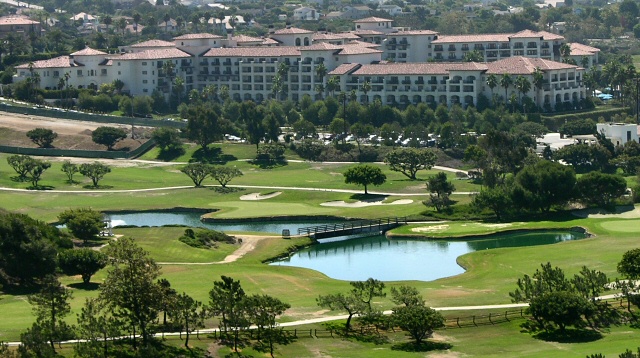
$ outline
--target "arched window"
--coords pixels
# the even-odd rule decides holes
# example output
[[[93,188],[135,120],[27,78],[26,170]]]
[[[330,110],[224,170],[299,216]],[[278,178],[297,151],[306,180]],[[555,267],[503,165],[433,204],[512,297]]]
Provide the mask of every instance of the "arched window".
[[[310,38],[306,37],[304,39],[304,46],[309,46],[310,42],[309,44],[309,39]]]
[[[300,46],[301,45],[301,41],[300,38],[296,38],[295,40],[295,44],[296,46]]]

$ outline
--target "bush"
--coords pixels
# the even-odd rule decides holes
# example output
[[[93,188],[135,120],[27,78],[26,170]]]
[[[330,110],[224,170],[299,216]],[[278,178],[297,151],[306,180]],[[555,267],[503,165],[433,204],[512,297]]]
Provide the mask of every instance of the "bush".
[[[236,241],[234,237],[227,235],[221,232],[205,229],[199,229],[197,232],[192,229],[186,229],[184,235],[179,238],[179,242],[180,241],[192,247],[204,249],[217,248],[217,243],[221,243],[234,244]]]

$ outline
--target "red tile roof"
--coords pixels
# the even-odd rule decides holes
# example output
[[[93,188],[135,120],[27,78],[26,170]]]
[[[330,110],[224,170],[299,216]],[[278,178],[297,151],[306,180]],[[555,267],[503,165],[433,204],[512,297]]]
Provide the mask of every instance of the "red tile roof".
[[[331,50],[338,50],[342,48],[341,46],[335,45],[328,43],[324,42],[320,42],[309,46],[301,47],[300,48],[301,51],[312,51]]]
[[[353,34],[360,36],[381,35],[385,34],[379,31],[371,30],[358,30],[353,32]]]
[[[401,31],[387,34],[387,36],[404,36],[423,35],[436,35],[439,33],[434,31],[428,30],[411,30],[409,31]]]
[[[75,64],[71,65],[69,56],[61,56],[47,60],[33,61],[33,68],[39,69],[46,68],[62,68],[75,67],[80,64]],[[23,64],[16,67],[16,68],[21,69],[28,69],[30,64]]]
[[[578,56],[593,55],[598,52],[600,52],[600,49],[593,47],[577,43],[571,43],[567,44],[570,46],[572,56]]]
[[[509,42],[509,34],[478,34],[476,35],[442,35],[437,39],[431,42],[433,44],[465,43],[482,42]]]
[[[539,58],[534,58],[520,57],[518,56],[487,63],[486,66],[488,67],[487,74],[499,74],[508,73],[514,75],[529,75],[533,73],[537,67],[543,71],[567,69],[577,69],[578,66],[552,61]]]
[[[261,43],[264,45],[275,45],[279,44],[279,42],[273,39],[269,38],[265,38],[263,42]]]
[[[28,19],[28,18],[16,16],[8,16],[6,17],[0,17],[0,25],[26,25],[39,24],[39,22]]]
[[[353,40],[354,41],[350,41],[346,44],[351,45],[356,45],[371,48],[377,48],[381,46],[381,45],[378,44],[361,41]]]
[[[511,38],[537,38],[542,37],[542,33],[541,35],[540,33],[527,29],[516,33],[509,36]]]
[[[365,18],[353,21],[355,23],[367,23],[386,22],[392,22],[395,20],[381,18],[377,17],[367,17],[369,18]]]
[[[337,67],[333,70],[328,73],[328,75],[343,75],[349,73],[353,70],[358,68],[362,65],[355,63],[350,63],[346,64],[342,64]]]
[[[126,53],[119,56],[110,57],[110,59],[117,60],[157,60],[161,59],[184,58],[188,58],[193,56],[185,52],[175,48],[169,49],[160,49],[148,50],[139,52],[131,53]]]
[[[233,37],[230,39],[239,43],[250,42],[261,42],[265,39],[244,35],[238,35]]]
[[[319,40],[340,40],[345,39],[337,34],[329,33],[316,33],[313,35],[313,39],[314,41]]]
[[[172,38],[175,40],[182,40],[201,39],[220,39],[223,37],[222,36],[206,33],[198,33],[196,34],[187,34],[179,36]]]
[[[175,43],[159,40],[150,40],[131,45],[130,47],[134,48],[147,47],[176,47]]]
[[[279,46],[277,47],[247,47],[225,48],[213,48],[206,52],[202,57],[272,57],[295,56],[300,56],[300,48],[291,46]]]
[[[70,55],[73,56],[92,56],[103,55],[107,55],[107,53],[87,47],[85,49],[71,53]]]
[[[347,45],[342,47],[342,50],[337,54],[342,55],[349,55],[366,54],[383,53],[383,51],[368,47],[357,45]]]
[[[290,28],[281,29],[274,32],[274,34],[278,35],[281,34],[306,34],[313,33],[313,31],[308,30],[294,27],[290,27]]]
[[[353,73],[355,75],[370,75],[374,76],[395,75],[447,75],[451,70],[464,71],[484,71],[488,67],[484,64],[476,63],[386,63],[384,64],[376,64],[364,65]]]

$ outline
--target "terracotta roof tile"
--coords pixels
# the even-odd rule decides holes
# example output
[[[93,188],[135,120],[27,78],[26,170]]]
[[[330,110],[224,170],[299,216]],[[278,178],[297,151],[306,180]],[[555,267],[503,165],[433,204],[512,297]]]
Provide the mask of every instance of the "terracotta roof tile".
[[[220,39],[223,37],[222,36],[206,33],[198,33],[196,34],[187,34],[179,36],[172,38],[175,40],[182,40],[201,39]]]
[[[465,43],[480,42],[509,42],[509,34],[478,34],[476,35],[442,35],[437,39],[431,42],[433,44]]]
[[[381,35],[385,34],[379,31],[371,30],[358,30],[353,32],[353,34],[360,36]]]
[[[28,18],[16,16],[8,16],[6,17],[0,17],[0,25],[26,25],[39,24],[39,22],[28,19]]]
[[[335,69],[328,73],[328,75],[343,75],[348,73],[360,67],[362,65],[355,63],[349,63],[347,64],[342,64],[335,68]]]
[[[342,55],[347,55],[366,54],[383,53],[383,51],[368,47],[357,45],[347,45],[342,47],[342,50],[337,54]]]
[[[363,65],[352,74],[357,75],[373,75],[377,76],[390,75],[444,75],[453,70],[462,71],[482,71],[486,70],[487,66],[481,63],[383,63],[379,64]]]
[[[324,42],[320,42],[309,46],[301,47],[300,48],[301,51],[309,51],[330,50],[339,50],[343,47]]]
[[[114,57],[110,57],[110,59],[117,60],[157,60],[161,59],[182,58],[188,58],[193,56],[185,52],[175,48],[169,49],[162,49],[148,50],[139,52],[131,53],[127,53]]]
[[[85,49],[71,53],[70,55],[73,56],[92,56],[103,55],[107,55],[107,53],[87,47]]]
[[[278,35],[281,34],[306,34],[313,33],[313,31],[308,30],[294,27],[290,27],[290,28],[281,29],[274,32],[274,34]]]
[[[436,35],[439,33],[434,31],[428,30],[410,30],[408,31],[401,31],[387,34],[387,36],[404,36],[423,35]]]
[[[593,47],[577,43],[571,43],[567,44],[570,46],[572,56],[578,56],[593,55],[598,52],[600,52],[600,49]]]
[[[351,45],[356,45],[371,48],[377,48],[381,46],[381,45],[378,44],[361,41],[353,40],[354,41],[350,41],[346,44]]]
[[[353,21],[355,23],[366,23],[385,22],[392,22],[395,20],[381,18],[377,17],[367,17],[369,18],[365,18]]]
[[[529,75],[533,73],[537,67],[543,70],[577,69],[578,66],[552,61],[539,58],[534,58],[520,57],[518,56],[504,59],[486,64],[488,68],[486,73],[491,74],[499,74],[508,73],[514,75]]]
[[[148,40],[150,41],[146,41],[134,44],[130,46],[131,48],[150,47],[176,47],[175,43],[159,40]]]
[[[44,68],[64,68],[75,67],[80,64],[73,63],[75,64],[71,65],[69,56],[61,56],[47,60],[33,61],[33,68],[41,69]],[[16,67],[16,68],[21,69],[25,69],[29,68],[29,64],[23,64]]]
[[[261,43],[264,45],[275,45],[279,44],[279,42],[273,39],[269,38],[265,38],[263,42]]]
[[[264,39],[256,37],[253,37],[245,35],[236,35],[238,36],[234,36],[230,39],[239,43],[250,42],[262,42]]]
[[[213,48],[206,52],[202,57],[273,57],[296,56],[300,56],[300,48],[291,46],[279,46],[277,47],[248,47],[226,48]]]
[[[542,33],[541,35],[540,33],[527,29],[516,33],[509,36],[511,38],[531,38],[542,37]]]

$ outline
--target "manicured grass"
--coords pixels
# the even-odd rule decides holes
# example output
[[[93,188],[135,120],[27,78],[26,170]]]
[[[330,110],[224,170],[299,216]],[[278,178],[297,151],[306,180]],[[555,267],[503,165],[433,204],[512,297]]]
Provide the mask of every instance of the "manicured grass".
[[[233,161],[240,160],[251,160],[256,158],[256,145],[233,143],[224,142],[226,143],[218,143],[210,145],[210,153],[217,153],[219,149],[219,158]],[[184,153],[178,157],[170,158],[170,161],[177,162],[189,162],[197,159],[201,152],[201,147],[190,142],[183,145]],[[155,147],[153,149],[142,155],[139,159],[148,160],[166,160],[167,158],[163,158],[160,154],[159,148]],[[285,152],[285,159],[301,159],[296,153],[287,148]]]
[[[577,223],[573,221],[548,221],[526,222],[494,223],[489,223],[462,221],[422,224],[413,224],[401,226],[390,231],[390,234],[394,236],[413,236],[433,238],[454,237],[462,237],[472,235],[487,235],[509,230],[516,230],[557,229],[571,228]]]

